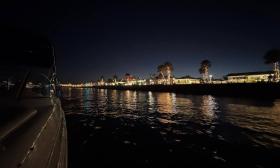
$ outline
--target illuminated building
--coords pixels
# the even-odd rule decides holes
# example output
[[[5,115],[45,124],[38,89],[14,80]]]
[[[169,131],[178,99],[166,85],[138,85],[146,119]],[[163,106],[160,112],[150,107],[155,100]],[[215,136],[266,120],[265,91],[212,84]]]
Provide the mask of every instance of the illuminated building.
[[[200,83],[200,80],[202,79],[198,78],[194,78],[189,76],[185,76],[185,77],[178,78],[174,78],[173,81],[174,84],[196,84]]]
[[[233,73],[229,74],[226,76],[227,80],[227,82],[232,83],[249,83],[260,82],[264,82],[273,81],[274,76],[274,72],[272,71],[265,71],[261,72],[251,72],[237,73]]]

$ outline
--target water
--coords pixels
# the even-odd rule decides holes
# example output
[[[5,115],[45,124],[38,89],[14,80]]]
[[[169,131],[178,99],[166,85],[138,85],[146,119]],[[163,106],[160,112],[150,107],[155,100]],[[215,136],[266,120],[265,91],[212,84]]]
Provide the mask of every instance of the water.
[[[280,100],[247,99],[218,97],[207,95],[201,96],[170,93],[163,93],[93,89],[64,89],[64,96],[63,105],[66,115],[69,140],[69,161],[70,167],[185,167],[242,167],[278,167],[280,156]]]

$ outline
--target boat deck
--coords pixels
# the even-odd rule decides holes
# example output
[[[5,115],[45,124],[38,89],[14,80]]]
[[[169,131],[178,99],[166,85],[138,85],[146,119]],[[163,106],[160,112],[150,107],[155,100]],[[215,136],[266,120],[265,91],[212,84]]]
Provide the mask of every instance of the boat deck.
[[[52,99],[48,98],[38,98],[34,99],[24,99],[19,102],[18,108],[6,108],[7,111],[2,113],[10,113],[15,115],[8,115],[5,123],[0,124],[0,167],[60,167],[65,167],[67,160],[66,152],[67,154],[67,139],[66,128],[63,111],[60,106],[60,102],[57,98]]]

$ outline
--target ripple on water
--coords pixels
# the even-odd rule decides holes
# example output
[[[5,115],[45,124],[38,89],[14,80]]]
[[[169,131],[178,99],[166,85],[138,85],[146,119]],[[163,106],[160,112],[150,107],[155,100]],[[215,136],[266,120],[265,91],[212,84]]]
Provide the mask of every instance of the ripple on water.
[[[118,160],[128,162],[131,160],[133,164],[145,165],[148,164],[152,167],[165,163],[164,165],[173,165],[180,164],[188,166],[194,163],[198,166],[205,164],[217,167],[238,167],[242,166],[253,167],[257,165],[261,167],[268,167],[273,163],[279,163],[280,147],[280,100],[263,100],[227,98],[215,97],[210,95],[198,96],[187,95],[171,93],[162,93],[127,91],[84,89],[65,90],[67,96],[62,102],[66,115],[69,138],[70,149],[70,162],[77,160],[87,163],[101,163],[104,156],[108,162]],[[110,153],[109,157],[105,157],[104,153]],[[83,150],[79,150],[82,144]],[[157,161],[157,157],[163,158]],[[75,155],[71,152],[75,151]]]

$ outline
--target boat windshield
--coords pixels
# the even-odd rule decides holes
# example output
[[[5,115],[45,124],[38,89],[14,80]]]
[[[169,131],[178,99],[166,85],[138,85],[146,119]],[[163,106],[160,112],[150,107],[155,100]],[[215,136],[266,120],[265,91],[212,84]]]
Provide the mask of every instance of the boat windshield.
[[[0,68],[0,97],[1,99],[6,98],[24,98],[45,97],[51,97],[51,92],[55,89],[51,88],[53,87],[48,78],[48,70],[40,69],[33,69],[31,70],[27,68],[2,68],[4,67]]]

